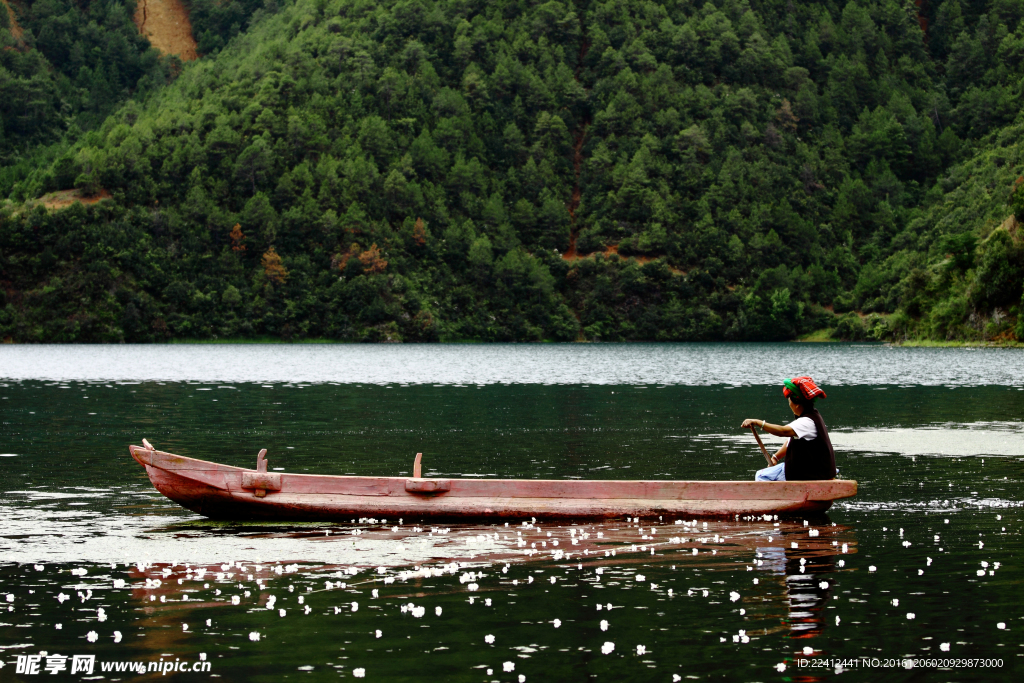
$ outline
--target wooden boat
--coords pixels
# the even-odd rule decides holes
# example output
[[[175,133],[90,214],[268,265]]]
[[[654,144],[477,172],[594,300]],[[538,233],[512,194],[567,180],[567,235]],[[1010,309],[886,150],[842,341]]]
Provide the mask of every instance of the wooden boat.
[[[255,471],[186,457],[156,450],[145,438],[142,446],[129,446],[132,457],[143,466],[156,490],[186,508],[212,519],[233,520],[349,521],[358,517],[369,517],[441,520],[550,518],[595,519],[625,516],[647,517],[663,515],[724,516],[756,514],[803,515],[824,512],[837,500],[856,495],[857,481],[841,480],[784,482],[716,481],[513,480],[457,478],[425,478],[421,476],[421,454],[416,455],[412,477],[374,477],[315,475],[267,471],[266,449],[259,452]]]

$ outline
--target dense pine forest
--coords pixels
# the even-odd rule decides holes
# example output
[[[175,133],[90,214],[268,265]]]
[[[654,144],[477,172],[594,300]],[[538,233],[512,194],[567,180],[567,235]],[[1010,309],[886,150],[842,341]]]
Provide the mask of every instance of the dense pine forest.
[[[133,342],[262,338],[366,341],[785,340],[797,338],[910,341],[1024,340],[1024,177],[1024,0],[579,0],[195,0],[188,7],[200,59],[187,63],[155,51],[132,23],[132,0],[10,0],[0,15],[0,188],[0,337],[13,342]],[[60,207],[47,200],[68,189],[87,201]]]

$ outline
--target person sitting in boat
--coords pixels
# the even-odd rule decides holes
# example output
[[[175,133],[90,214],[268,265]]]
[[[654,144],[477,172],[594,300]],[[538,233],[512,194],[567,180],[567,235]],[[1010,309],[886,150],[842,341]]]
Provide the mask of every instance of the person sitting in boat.
[[[820,414],[815,407],[815,401],[819,398],[825,399],[827,394],[817,387],[809,375],[785,380],[783,392],[796,419],[786,425],[775,425],[760,419],[747,419],[742,422],[742,428],[758,427],[770,434],[788,438],[771,459],[771,466],[757,471],[755,481],[781,481],[832,480],[837,473],[834,451],[827,430]]]

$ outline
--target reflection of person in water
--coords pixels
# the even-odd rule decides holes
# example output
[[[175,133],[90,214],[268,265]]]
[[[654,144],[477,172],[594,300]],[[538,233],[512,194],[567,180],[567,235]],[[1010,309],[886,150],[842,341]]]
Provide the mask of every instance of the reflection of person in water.
[[[741,424],[742,428],[760,427],[763,431],[776,436],[789,437],[771,459],[771,466],[758,471],[755,477],[756,481],[783,481],[828,480],[835,479],[836,472],[834,451],[822,417],[815,407],[815,400],[827,397],[808,375],[785,380],[783,392],[796,419],[786,425],[767,424],[765,420],[747,419]]]
[[[797,549],[778,547],[758,547],[758,553],[763,559],[763,568],[781,575],[785,582],[785,590],[788,601],[788,624],[791,636],[795,638],[819,636],[825,624],[823,611],[831,594],[834,580],[830,578],[823,582],[825,575],[835,573],[835,552],[827,546],[814,549]]]
[[[809,637],[820,634],[824,624],[824,616],[822,612],[831,593],[832,580],[826,582],[822,589],[823,575],[833,573],[835,569],[835,557],[832,553],[824,556],[786,548],[786,583],[789,596],[791,634],[795,637]],[[802,559],[806,564],[801,564]]]

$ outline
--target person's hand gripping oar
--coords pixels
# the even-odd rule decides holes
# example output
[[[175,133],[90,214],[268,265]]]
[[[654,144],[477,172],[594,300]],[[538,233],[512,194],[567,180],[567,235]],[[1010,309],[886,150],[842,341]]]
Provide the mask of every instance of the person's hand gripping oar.
[[[761,451],[769,465],[773,465],[772,459],[765,447],[756,429],[756,420],[745,420],[742,426],[749,428],[754,436]]]

